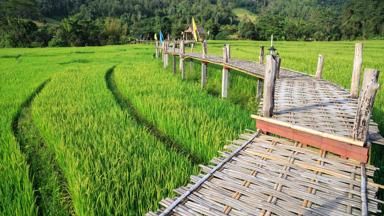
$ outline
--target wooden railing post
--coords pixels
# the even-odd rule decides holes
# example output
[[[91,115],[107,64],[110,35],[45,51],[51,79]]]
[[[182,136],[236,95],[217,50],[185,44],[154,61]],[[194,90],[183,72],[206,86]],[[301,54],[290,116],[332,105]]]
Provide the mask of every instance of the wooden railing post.
[[[193,59],[189,59],[189,71],[192,72],[193,68]],[[192,43],[191,46],[191,53],[193,53],[194,49],[194,43]]]
[[[227,98],[228,94],[228,93],[229,71],[227,67],[224,65],[229,62],[228,49],[226,45],[223,48],[223,62],[224,64],[222,72],[222,98]]]
[[[156,56],[155,54],[156,58],[159,58],[159,43],[160,42],[156,41],[155,46],[155,50]]]
[[[264,87],[263,91],[264,91],[263,99],[262,116],[265,117],[270,117],[273,115],[274,103],[275,84],[276,80],[277,70],[277,62],[275,58],[271,55],[267,55],[266,58],[265,74],[264,81]]]
[[[185,80],[185,73],[184,56],[185,52],[184,41],[182,40],[180,41],[180,45],[179,52],[180,50],[179,59],[179,65],[181,73],[181,76],[182,80]]]
[[[352,134],[352,138],[358,140],[366,142],[368,138],[369,124],[376,94],[379,88],[378,79],[379,71],[374,69],[366,69],[364,74],[364,78],[361,93],[358,102],[358,106],[353,127]]]
[[[165,69],[166,68],[168,67],[168,57],[169,59],[168,52],[168,42],[166,41],[163,42],[164,46],[163,56],[164,58],[163,64],[164,63],[163,65]]]
[[[256,101],[259,102],[262,97],[263,93],[263,79],[259,78],[257,80],[257,88],[256,97]],[[260,64],[264,64],[264,46],[260,46],[260,50],[259,61]]]
[[[363,44],[361,43],[356,43],[355,46],[355,52],[354,61],[352,78],[351,85],[350,94],[351,92],[351,97],[356,98],[358,97],[359,86],[360,82],[360,76],[363,60]]]
[[[315,74],[316,79],[322,79],[322,74],[324,62],[324,57],[320,54],[318,57],[318,62],[317,66],[316,75]]]
[[[360,95],[364,94],[363,93],[363,90],[366,88],[370,81],[371,82],[378,82],[379,75],[379,71],[375,69],[365,69],[363,77],[363,80],[361,88]],[[360,101],[360,98],[359,99]]]
[[[173,73],[175,76],[176,72],[176,42],[174,39],[173,44],[173,54],[172,52],[173,60]]]
[[[276,64],[276,68],[277,66],[276,73],[276,78],[280,78],[280,68],[282,59],[277,55],[275,56]]]
[[[161,54],[163,63],[163,67],[165,63],[164,64],[165,60],[165,53],[164,55],[165,51],[164,52],[165,48],[165,43],[163,40],[163,43],[161,45]]]
[[[201,88],[203,89],[205,87],[207,80],[207,62],[202,61],[201,68]],[[207,43],[205,39],[202,44],[202,58],[205,59],[206,59],[207,55]]]
[[[170,66],[169,65],[169,46],[170,44],[169,39],[166,43],[166,67]]]
[[[259,59],[259,63],[262,64],[264,63],[264,46],[260,46],[260,52]]]
[[[229,44],[226,44],[227,54],[228,56],[228,60],[231,59],[231,55],[230,46]]]
[[[258,101],[260,101],[261,97],[262,99],[263,91],[263,80],[260,78],[258,78],[257,81],[257,89],[256,96],[257,94],[256,99]]]

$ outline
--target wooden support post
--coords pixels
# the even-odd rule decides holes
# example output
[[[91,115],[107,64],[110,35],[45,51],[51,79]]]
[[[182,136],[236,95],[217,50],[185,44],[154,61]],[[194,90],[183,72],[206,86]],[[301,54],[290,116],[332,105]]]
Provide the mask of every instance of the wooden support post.
[[[179,57],[180,55],[179,60],[179,65],[181,73],[181,76],[182,80],[185,80],[186,76],[185,78],[185,71],[184,58],[185,50],[184,46],[184,42],[182,39],[180,42],[180,46],[179,50],[180,52]]]
[[[368,216],[368,205],[367,188],[367,181],[366,170],[365,163],[361,163],[361,183],[360,187],[361,191],[361,215],[364,216]]]
[[[207,80],[207,62],[202,61],[201,68],[201,88],[203,89],[205,87]],[[205,59],[206,59],[207,55],[207,43],[205,39],[202,44],[202,58]]]
[[[175,56],[176,51],[175,53],[176,47],[176,41],[174,41],[173,44],[173,73],[175,76],[176,72],[176,54]]]
[[[368,216],[368,205],[367,188],[367,181],[366,170],[365,163],[361,163],[361,188],[360,186],[361,192],[361,202],[362,200],[361,207],[361,215],[364,216]]]
[[[360,82],[360,74],[362,66],[363,58],[363,44],[361,43],[356,43],[355,46],[355,52],[354,61],[352,78],[351,87],[350,94],[351,92],[351,97],[356,98],[358,97],[359,86]]]
[[[159,43],[157,40],[155,44],[155,48],[156,56],[155,54],[156,58],[159,58]]]
[[[262,64],[264,63],[264,46],[260,46],[260,50],[259,63]]]
[[[165,58],[164,55],[165,44],[163,40],[163,43],[161,45],[161,53],[163,64],[164,65]]]
[[[163,51],[164,49],[163,54],[163,59],[164,57],[163,63],[163,67],[166,68],[167,68],[168,64],[168,45],[167,41],[165,41],[163,42],[164,46]]]
[[[263,91],[263,80],[260,78],[258,78],[257,81],[257,95],[256,100],[259,101],[260,101],[261,97],[262,99]]]
[[[231,59],[231,55],[230,46],[229,44],[226,44],[227,54],[228,56],[228,60]]]
[[[377,92],[379,88],[378,79],[378,71],[374,69],[366,69],[364,77],[362,89],[362,93],[359,98],[357,111],[356,114],[352,132],[352,139],[359,140],[365,142],[368,140],[368,136],[369,124],[375,97]]]
[[[168,67],[169,63],[169,43],[170,45],[169,41],[169,39],[166,43],[166,67]]]
[[[193,67],[193,59],[189,59],[189,69],[190,73],[192,73]],[[194,43],[191,43],[191,53],[193,53],[194,49]]]
[[[225,66],[226,62],[227,64],[229,59],[228,53],[228,50],[226,46],[224,46],[223,51],[223,62],[224,64],[222,72],[222,98],[227,98],[228,94],[228,90],[229,74],[229,69]]]
[[[318,56],[318,61],[316,73],[316,79],[322,79],[322,74],[324,62],[324,57],[321,55]]]
[[[379,71],[374,69],[365,69],[363,77],[363,80],[361,88],[360,95],[364,94],[363,93],[363,90],[366,89],[370,82],[378,82],[379,75]]]
[[[279,78],[280,74],[281,59],[279,56],[277,56],[275,57],[276,63],[277,64],[276,67],[277,67],[276,72],[276,78]]]
[[[263,94],[263,79],[258,78],[257,80],[257,84],[256,101],[258,101],[258,103],[261,99]],[[260,50],[259,61],[260,64],[264,64],[264,46],[260,46]]]
[[[274,103],[274,97],[275,85],[277,70],[277,63],[275,58],[271,55],[267,55],[266,60],[264,83],[264,87],[263,92],[264,92],[263,99],[262,116],[265,117],[270,117],[273,115]]]

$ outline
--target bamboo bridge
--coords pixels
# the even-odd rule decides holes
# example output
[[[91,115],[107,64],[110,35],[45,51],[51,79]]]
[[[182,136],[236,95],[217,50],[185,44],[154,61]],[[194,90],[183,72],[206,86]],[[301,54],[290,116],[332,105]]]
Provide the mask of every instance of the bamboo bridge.
[[[202,44],[202,53],[185,53],[185,45],[183,41],[171,44],[166,40],[161,47],[156,43],[156,57],[162,56],[164,67],[168,67],[169,56],[174,57],[173,70],[176,74],[176,60],[178,56],[181,78],[185,80],[185,59],[191,59],[201,62],[201,81],[202,89],[207,83],[207,64],[222,65],[222,97],[226,98],[228,94],[229,76],[230,70],[236,70],[257,78],[257,96],[260,101],[259,115],[252,115],[256,122],[257,131],[243,134],[229,145],[219,158],[213,158],[210,165],[201,165],[201,174],[191,177],[190,185],[174,190],[180,195],[174,199],[168,198],[160,202],[163,207],[156,212],[150,212],[146,215],[295,215],[364,215],[381,213],[377,205],[384,202],[376,198],[376,192],[384,186],[372,182],[373,175],[377,168],[368,164],[369,150],[372,144],[384,144],[384,138],[380,135],[377,124],[371,118],[374,99],[379,87],[378,81],[379,71],[375,69],[365,69],[362,85],[359,84],[362,64],[362,43],[356,43],[351,89],[348,91],[328,81],[322,79],[324,57],[319,55],[316,75],[312,76],[288,69],[281,68],[281,58],[271,49],[270,55],[264,57],[264,46],[260,50],[260,58],[258,62],[231,59],[229,44],[223,47],[223,57],[208,55],[206,40]]]

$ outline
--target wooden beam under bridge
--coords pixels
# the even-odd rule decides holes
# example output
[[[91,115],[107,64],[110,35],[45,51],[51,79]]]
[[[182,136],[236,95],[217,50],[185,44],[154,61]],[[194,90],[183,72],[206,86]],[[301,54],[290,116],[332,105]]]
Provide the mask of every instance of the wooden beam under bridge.
[[[251,115],[256,121],[256,127],[262,131],[266,132],[287,138],[301,143],[319,148],[323,150],[328,151],[346,158],[354,159],[360,162],[366,163],[368,160],[368,148],[363,146],[364,142],[351,139],[351,138],[339,136],[318,131],[304,127],[295,125],[270,118],[261,117],[256,115]]]

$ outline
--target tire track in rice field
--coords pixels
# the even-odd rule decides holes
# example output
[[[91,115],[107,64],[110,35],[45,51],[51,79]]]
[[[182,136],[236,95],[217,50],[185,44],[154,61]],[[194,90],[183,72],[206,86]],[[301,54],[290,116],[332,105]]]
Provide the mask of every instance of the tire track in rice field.
[[[32,103],[35,98],[44,88],[50,80],[48,79],[39,85],[29,97],[22,103],[13,119],[12,126],[13,133],[19,145],[19,148],[26,158],[27,163],[29,167],[29,177],[34,189],[35,203],[38,215],[73,215],[74,213],[71,198],[67,188],[67,182],[62,171],[55,158],[55,153],[50,150],[47,146],[39,132],[38,128],[34,125],[32,115]]]
[[[188,158],[190,162],[194,165],[202,164],[203,160],[197,156],[192,154],[179,143],[169,136],[161,131],[153,124],[140,114],[134,106],[129,100],[128,98],[124,97],[118,89],[114,80],[114,70],[116,66],[114,66],[108,70],[105,75],[105,81],[108,88],[110,90],[116,101],[122,110],[126,110],[134,119],[137,123],[145,127],[149,133],[166,145],[166,147],[175,152]]]

